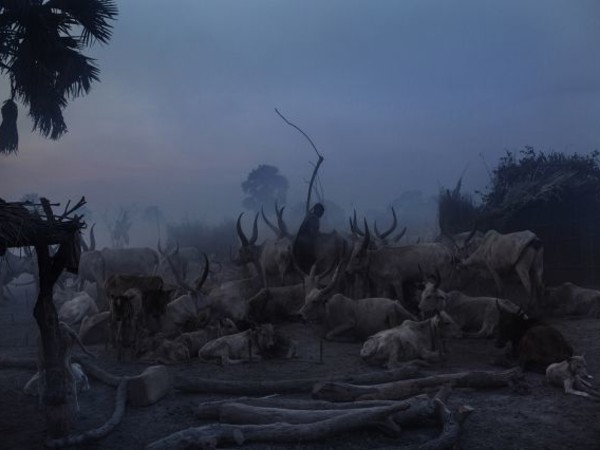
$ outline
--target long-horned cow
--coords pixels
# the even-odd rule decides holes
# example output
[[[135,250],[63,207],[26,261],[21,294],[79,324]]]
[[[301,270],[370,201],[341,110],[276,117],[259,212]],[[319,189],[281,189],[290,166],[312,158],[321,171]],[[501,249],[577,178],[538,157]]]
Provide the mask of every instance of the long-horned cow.
[[[544,299],[541,306],[544,312],[548,313],[555,316],[586,316],[600,318],[600,291],[578,286],[570,282],[566,282],[558,286],[545,288],[544,293]]]
[[[484,236],[479,246],[468,256],[460,262],[459,267],[465,268],[474,267],[484,267],[489,271],[493,278],[500,296],[504,296],[504,285],[501,276],[513,271],[517,274],[527,293],[531,302],[539,300],[543,286],[543,246],[539,238],[531,231],[524,231],[502,234],[494,230],[490,230]]]
[[[280,237],[274,240],[268,239],[258,246],[256,242],[258,235],[258,229],[257,225],[258,217],[258,212],[256,215],[253,224],[252,234],[249,240],[242,230],[241,220],[243,213],[238,216],[236,228],[241,244],[240,248],[237,255],[234,259],[234,263],[238,265],[253,264],[256,269],[257,273],[261,275],[264,287],[269,286],[274,278],[278,279],[280,284],[284,284],[286,273],[290,270],[292,259],[292,244],[291,239],[282,233]]]
[[[440,361],[444,356],[443,338],[460,337],[462,334],[458,325],[444,311],[431,318],[420,322],[407,320],[400,325],[377,333],[367,339],[361,350],[360,355],[367,363],[392,368],[397,367],[402,362],[418,359],[434,362]]]
[[[439,278],[432,281],[427,281],[420,297],[419,308],[423,316],[429,316],[445,310],[469,337],[475,337],[488,338],[494,336],[499,320],[499,311],[496,305],[499,301],[506,310],[517,312],[518,306],[508,300],[501,300],[491,297],[471,297],[459,291],[445,292],[439,288]]]
[[[34,276],[37,274],[37,266],[33,256],[18,256],[7,250],[0,258],[0,300],[3,298],[5,289],[8,293],[9,291],[8,284],[23,274],[30,274]]]
[[[409,306],[404,302],[405,292],[409,283],[422,280],[423,274],[428,275],[439,272],[444,275],[447,280],[453,277],[455,255],[448,247],[440,243],[427,243],[415,244],[397,247],[387,247],[375,249],[370,248],[371,238],[369,228],[365,219],[365,235],[362,241],[355,243],[346,271],[350,274],[360,273],[366,275],[371,283],[376,287],[378,293],[389,294],[389,289],[393,288],[393,295],[406,306]]]
[[[323,319],[326,329],[325,339],[346,341],[358,338],[363,339],[379,331],[399,325],[406,319],[414,319],[413,315],[402,307],[398,302],[385,298],[366,298],[354,300],[339,293],[333,294],[342,272],[339,265],[331,282],[323,288],[314,287],[307,289],[305,303],[299,312],[303,319],[309,321]],[[310,273],[314,273],[314,265]]]
[[[106,249],[83,252],[81,255],[79,265],[79,276],[80,284],[79,289],[83,290],[85,281],[95,282],[99,288],[103,285],[110,275],[122,274],[133,275],[153,275],[158,267],[159,259],[157,252],[150,248],[144,247],[138,248]],[[103,292],[99,292],[99,298],[106,294]]]
[[[202,266],[204,260],[201,252],[195,247],[179,247],[178,243],[174,249],[163,249],[159,240],[157,247],[160,256],[157,270],[157,274],[161,276],[165,282],[172,284],[176,284],[176,278],[167,260],[167,255],[181,277],[186,281],[197,272],[198,268]]]

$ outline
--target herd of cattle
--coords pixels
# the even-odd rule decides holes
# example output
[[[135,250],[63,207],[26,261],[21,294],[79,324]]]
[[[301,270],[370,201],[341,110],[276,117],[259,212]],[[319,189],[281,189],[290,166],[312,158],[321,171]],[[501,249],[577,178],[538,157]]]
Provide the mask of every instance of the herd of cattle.
[[[236,224],[241,245],[236,255],[227,262],[211,261],[196,248],[134,248],[96,250],[92,232],[90,245],[82,250],[78,277],[62,279],[54,294],[60,321],[77,330],[82,343],[110,345],[118,359],[129,358],[171,364],[195,359],[231,364],[264,358],[294,358],[298,345],[275,326],[287,321],[322,322],[324,340],[364,342],[359,355],[366,363],[390,368],[418,358],[432,363],[445,357],[447,338],[496,338],[495,346],[507,349],[506,358],[526,369],[548,370],[548,380],[579,396],[585,394],[573,388],[573,374],[586,379],[585,360],[575,354],[568,338],[536,317],[546,316],[581,315],[600,317],[600,292],[567,283],[552,288],[543,285],[543,245],[532,231],[503,234],[493,231],[442,235],[433,242],[399,243],[406,230],[391,238],[398,222],[394,211],[392,227],[380,233],[375,223],[373,234],[365,220],[362,230],[354,215],[348,232],[320,233],[314,243],[315,260],[308,274],[301,270],[293,256],[294,235],[289,232],[279,208],[275,225],[263,214],[264,221],[275,235],[258,245],[258,213],[254,219],[250,239],[243,231],[241,213]],[[7,251],[0,267],[0,284],[4,296],[9,295],[8,284],[22,273],[36,273],[33,257],[19,257]],[[518,303],[505,298],[507,277],[517,277],[528,301]],[[473,285],[492,286],[486,296],[471,296],[466,293]]]

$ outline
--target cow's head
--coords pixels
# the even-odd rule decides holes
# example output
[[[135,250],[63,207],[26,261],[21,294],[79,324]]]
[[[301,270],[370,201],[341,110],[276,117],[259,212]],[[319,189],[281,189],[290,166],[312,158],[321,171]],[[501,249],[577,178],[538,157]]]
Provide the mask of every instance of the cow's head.
[[[153,331],[158,331],[161,326],[161,317],[165,314],[167,305],[170,301],[170,291],[165,291],[161,289],[153,289],[144,292],[144,301],[143,305],[147,324]]]
[[[239,330],[235,323],[230,319],[229,318],[219,319],[219,334],[220,336],[224,336],[234,334],[239,332]]]
[[[140,290],[136,288],[130,288],[124,292],[111,296],[111,315],[114,320],[119,321],[132,320],[135,313],[133,302],[137,300],[141,302],[142,294]]]
[[[437,335],[442,338],[460,338],[464,335],[460,327],[445,311],[441,311],[434,316],[431,320],[431,324]]]
[[[179,362],[185,362],[190,360],[190,355],[188,346],[183,343],[169,340],[164,340],[155,352],[156,360],[164,364],[171,364]]]
[[[258,256],[259,250],[256,242],[258,235],[258,231],[257,224],[259,213],[256,214],[253,224],[252,236],[248,239],[244,233],[241,224],[241,220],[243,213],[238,216],[236,227],[238,235],[241,245],[237,255],[233,259],[234,264],[240,266],[249,263],[258,261]]]
[[[264,324],[259,326],[252,330],[252,333],[257,346],[262,351],[268,350],[272,349],[275,345],[275,333],[274,328],[272,324]]]
[[[447,294],[439,288],[439,281],[434,280],[430,281],[426,281],[420,299],[418,306],[423,318],[431,317],[432,315],[445,310],[446,306]]]
[[[158,271],[159,274],[167,275],[171,272],[177,271],[177,272],[184,280],[188,277],[186,272],[187,266],[185,259],[180,256],[179,249],[179,245],[178,241],[174,249],[163,250],[159,239],[157,246],[160,256]],[[170,259],[171,264],[167,263]]]
[[[319,282],[321,278],[326,274],[315,275],[317,264],[315,263],[311,268],[309,275],[305,277],[305,303],[299,311],[300,316],[305,320],[316,320],[322,317],[322,313],[326,302],[334,291],[341,277],[342,271],[338,265],[331,280],[326,286],[322,287]]]
[[[346,267],[346,271],[349,275],[353,275],[357,273],[363,273],[367,272],[370,260],[369,252],[371,241],[371,237],[368,225],[366,219],[364,221],[365,230],[363,239],[355,243],[351,251],[349,261]]]
[[[496,306],[499,312],[498,324],[496,328],[496,337],[495,346],[498,348],[503,348],[509,340],[514,342],[522,337],[529,327],[530,321],[529,317],[520,308],[518,312],[512,312],[501,306],[497,299],[496,301]]]
[[[588,379],[592,379],[593,377],[587,373],[587,364],[585,359],[583,355],[579,356],[573,356],[567,359],[569,370],[573,375],[581,378]]]
[[[444,244],[452,254],[457,269],[463,270],[467,267],[465,263],[467,259],[479,246],[483,238],[483,233],[479,232],[475,227],[469,232],[465,232],[451,235],[443,231],[438,239],[438,241]]]

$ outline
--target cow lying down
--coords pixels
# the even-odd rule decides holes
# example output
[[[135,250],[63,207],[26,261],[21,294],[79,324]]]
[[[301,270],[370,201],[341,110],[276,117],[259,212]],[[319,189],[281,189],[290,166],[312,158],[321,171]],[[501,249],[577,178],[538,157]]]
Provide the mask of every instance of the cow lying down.
[[[554,316],[584,316],[600,318],[600,291],[592,289],[581,287],[569,282],[567,282],[555,287],[549,287],[545,289],[544,304],[543,302],[544,309]]]
[[[210,324],[199,330],[191,332],[183,333],[175,337],[166,335],[162,332],[152,336],[143,337],[140,352],[140,357],[141,361],[165,364],[174,364],[188,361],[193,357],[197,355],[200,348],[210,341],[220,337],[236,333],[239,331],[236,325],[229,319],[223,319]]]
[[[487,297],[472,297],[457,291],[445,292],[438,288],[439,280],[434,282],[427,282],[422,292],[419,304],[420,312],[425,318],[438,311],[446,311],[465,333],[465,337],[482,338],[490,338],[495,334],[499,319],[499,310],[496,304],[508,311],[517,312],[519,307],[509,300]]]
[[[392,368],[396,367],[402,362],[418,359],[422,359],[429,362],[438,362],[444,357],[444,351],[442,339],[453,337],[461,337],[462,333],[459,327],[448,314],[442,312],[431,318],[418,322],[410,320],[406,320],[399,326],[379,332],[367,339],[361,350],[360,355],[368,364]]]
[[[253,360],[259,360],[277,355],[277,350],[278,344],[281,344],[281,338],[278,338],[272,324],[264,324],[254,328],[235,334],[218,338],[206,344],[199,350],[198,355],[200,359],[205,361],[218,360],[222,365],[237,364]],[[295,346],[292,342],[283,343],[288,345],[285,357],[290,358],[295,357]]]
[[[496,348],[503,348],[509,343],[511,344],[512,356],[524,370],[529,369],[544,373],[549,365],[565,360],[573,356],[573,348],[560,331],[553,327],[536,319],[528,317],[522,310],[516,313],[504,309],[498,304],[497,308],[500,313],[497,330],[497,338],[495,344]]]
[[[563,361],[549,365],[546,371],[546,376],[547,382],[551,385],[563,388],[565,393],[579,396],[590,397],[589,393],[574,389],[574,386],[579,384],[585,387],[591,387],[590,383],[585,380],[594,378],[587,373],[587,365],[584,356],[573,356]]]

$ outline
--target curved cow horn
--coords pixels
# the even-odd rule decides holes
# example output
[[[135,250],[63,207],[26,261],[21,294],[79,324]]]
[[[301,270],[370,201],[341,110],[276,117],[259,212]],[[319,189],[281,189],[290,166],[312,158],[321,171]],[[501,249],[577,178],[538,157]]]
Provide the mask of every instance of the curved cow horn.
[[[172,254],[172,256],[176,256],[178,254],[180,246],[179,248],[179,243],[180,242],[176,241],[176,247]]]
[[[258,228],[257,223],[259,215],[259,214],[257,211],[253,224],[253,229],[251,237],[249,241],[250,244],[255,244],[256,241],[258,236]]]
[[[275,205],[278,224],[279,229],[281,238],[282,237],[289,236],[289,233],[287,225],[283,219],[283,212],[286,206],[282,206],[278,211],[278,207],[277,202]]]
[[[353,223],[354,231],[355,233],[362,237],[363,236],[365,235],[363,231],[359,229],[358,225],[357,224],[357,218],[356,209],[354,209],[353,219]]]
[[[85,241],[85,239],[80,234],[80,239],[79,239],[81,247],[82,250],[86,252],[89,251],[89,247]]]
[[[376,220],[374,225],[375,229],[375,233],[379,239],[383,240],[387,238],[395,229],[397,226],[397,215],[396,215],[394,207],[391,207],[392,211],[393,219],[392,224],[389,228],[389,229],[382,233],[379,233],[377,229]]]
[[[162,256],[165,256],[165,253],[163,249],[162,248],[160,238],[159,239],[157,244],[157,248],[159,252]]]
[[[365,217],[364,221],[365,229],[364,235],[363,242],[361,246],[361,251],[365,251],[368,249],[370,242],[370,234],[367,221]]]
[[[90,251],[94,251],[96,248],[96,242],[94,232],[94,230],[96,223],[93,223],[90,230],[90,242],[89,249]]]
[[[392,240],[395,242],[399,242],[405,234],[407,230],[407,229],[406,225],[401,232]]]
[[[450,241],[450,242],[453,246],[455,250],[459,250],[458,244],[457,243],[453,236],[444,231],[442,231],[441,235]]]
[[[340,264],[337,264],[336,268],[331,280],[327,286],[322,289],[319,293],[320,296],[325,296],[332,292],[337,285],[341,275],[344,271],[340,270],[341,266],[341,262]]]
[[[206,254],[207,253],[203,253],[205,261],[205,265],[202,276],[201,277],[196,283],[195,290],[197,292],[199,292],[206,280],[208,276],[209,270],[210,269],[209,260]]]
[[[441,283],[441,278],[439,270],[436,268],[435,272],[434,283],[434,287],[435,289],[439,288],[439,287]]]
[[[242,229],[241,223],[241,219],[244,213],[242,212],[238,217],[236,226],[237,232],[241,242],[244,247],[248,246],[249,244],[248,240],[244,233]]]
[[[195,292],[196,290],[186,283],[184,279],[182,279],[181,275],[177,270],[170,257],[167,252],[166,254],[165,252],[165,257],[173,274],[178,285],[188,292]]]
[[[473,238],[477,231],[477,226],[475,225],[472,230],[470,234],[468,236],[465,241],[465,245],[469,243],[472,238]]]
[[[262,206],[261,208],[261,214],[263,219],[269,228],[278,236],[280,235],[280,231],[273,223],[269,221],[264,212],[264,210]]]

